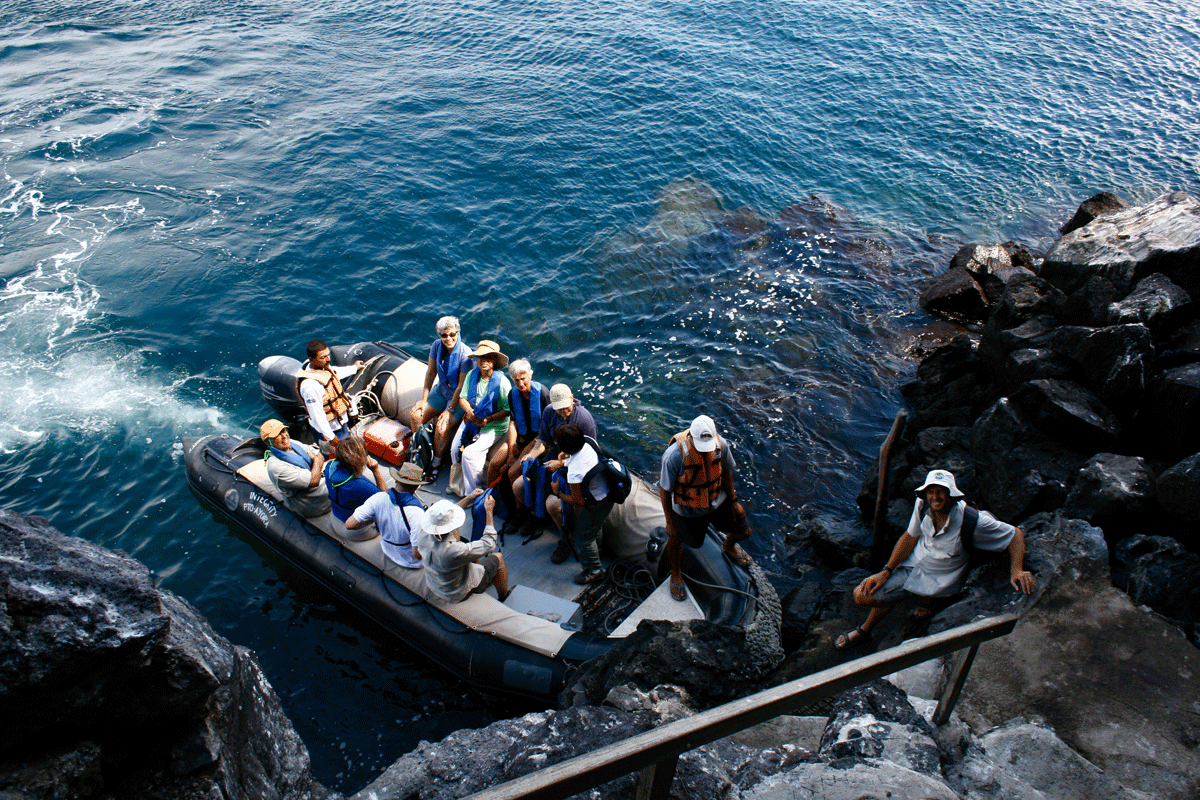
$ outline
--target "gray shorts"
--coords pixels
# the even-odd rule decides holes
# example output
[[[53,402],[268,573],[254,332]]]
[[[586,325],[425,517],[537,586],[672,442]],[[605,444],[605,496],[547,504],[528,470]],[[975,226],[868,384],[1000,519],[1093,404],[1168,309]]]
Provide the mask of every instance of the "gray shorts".
[[[471,590],[470,594],[483,594],[492,584],[500,568],[500,561],[498,556],[493,552],[478,562],[484,569],[484,576],[478,585]]]
[[[885,583],[874,595],[876,603],[884,605],[892,605],[913,594],[903,588],[906,581],[913,568],[909,566],[902,566],[893,571]]]

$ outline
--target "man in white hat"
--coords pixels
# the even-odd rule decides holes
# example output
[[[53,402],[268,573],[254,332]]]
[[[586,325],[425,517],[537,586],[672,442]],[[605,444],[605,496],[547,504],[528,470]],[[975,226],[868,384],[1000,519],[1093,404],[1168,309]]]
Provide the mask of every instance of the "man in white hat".
[[[344,524],[349,530],[367,527],[374,521],[382,537],[382,550],[390,559],[405,568],[418,569],[422,567],[422,555],[414,543],[416,532],[420,530],[425,515],[425,506],[415,495],[418,486],[426,484],[421,467],[412,462],[406,462],[399,468],[391,468],[390,472],[397,485],[387,491],[373,494],[357,508]]]
[[[260,437],[267,447],[264,454],[268,476],[273,484],[284,496],[284,504],[295,513],[306,518],[318,517],[330,512],[330,501],[323,477],[322,471],[325,462],[317,448],[292,440],[286,425],[277,419],[269,419],[260,425]]]
[[[497,536],[493,516],[495,498],[490,493],[485,499],[486,525],[482,538],[474,542],[463,542],[458,531],[466,519],[465,509],[447,500],[439,500],[426,511],[417,544],[423,556],[426,583],[435,598],[445,603],[457,603],[475,593],[483,593],[493,584],[502,602],[509,594],[507,569],[502,555],[494,552]]]
[[[705,414],[694,419],[688,429],[675,435],[661,458],[660,498],[666,520],[668,539],[667,551],[672,571],[671,594],[677,601],[686,599],[681,567],[682,546],[685,542],[692,547],[702,546],[709,524],[726,534],[722,550],[735,564],[745,567],[750,565],[751,558],[737,543],[752,535],[745,510],[737,500],[733,477],[736,466],[728,446],[717,433],[714,421]]]
[[[916,489],[917,498],[906,533],[902,535],[883,569],[865,579],[854,591],[855,602],[871,609],[867,619],[861,626],[838,637],[834,645],[840,650],[856,645],[868,637],[870,631],[898,601],[913,594],[919,598],[916,617],[931,616],[936,598],[950,597],[961,589],[970,561],[968,546],[993,552],[1008,551],[1010,558],[1010,584],[1027,595],[1036,588],[1036,579],[1024,567],[1025,540],[1022,529],[1000,521],[987,512],[970,508],[956,485],[953,474],[946,470],[936,469],[929,472],[924,483]],[[971,538],[973,545],[963,545],[964,530]]]

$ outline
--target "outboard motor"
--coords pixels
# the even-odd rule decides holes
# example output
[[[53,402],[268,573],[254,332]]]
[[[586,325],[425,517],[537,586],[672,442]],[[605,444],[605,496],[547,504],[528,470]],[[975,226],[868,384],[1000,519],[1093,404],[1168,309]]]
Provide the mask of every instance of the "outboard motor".
[[[284,421],[290,421],[305,414],[305,406],[298,393],[298,380],[302,365],[296,359],[286,356],[269,356],[258,363],[258,371],[261,393],[264,399],[279,415]]]

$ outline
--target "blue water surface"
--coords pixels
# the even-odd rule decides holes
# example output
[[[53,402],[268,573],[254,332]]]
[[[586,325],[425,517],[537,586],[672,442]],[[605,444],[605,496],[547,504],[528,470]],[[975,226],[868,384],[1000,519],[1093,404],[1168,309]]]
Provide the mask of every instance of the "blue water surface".
[[[340,342],[382,338],[420,351],[442,313],[461,316],[466,341],[496,337],[510,355],[530,357],[542,382],[568,381],[598,417],[604,440],[640,472],[653,474],[664,441],[699,411],[711,414],[736,446],[740,487],[758,529],[750,550],[784,583],[797,566],[779,557],[781,535],[804,504],[845,517],[914,367],[911,345],[954,334],[915,308],[921,280],[943,269],[960,243],[1014,241],[1040,252],[1082,199],[1109,189],[1138,204],[1171,190],[1200,191],[1200,24],[1185,3],[1002,0],[951,2],[405,2],[9,2],[0,10],[0,334],[9,365],[0,375],[0,506],[49,518],[59,529],[134,554],[232,640],[255,650],[312,753],[318,779],[351,793],[417,742],[512,711],[478,696],[246,543],[198,505],[183,483],[181,436],[252,432],[268,412],[258,395],[254,365],[267,354],[299,354],[313,336]]]

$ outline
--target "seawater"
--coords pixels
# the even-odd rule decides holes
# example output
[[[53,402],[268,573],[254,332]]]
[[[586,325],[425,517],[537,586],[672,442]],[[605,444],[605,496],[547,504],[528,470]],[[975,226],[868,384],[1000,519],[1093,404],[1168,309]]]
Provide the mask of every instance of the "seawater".
[[[319,780],[350,793],[418,742],[516,710],[482,699],[234,534],[186,491],[179,442],[184,435],[249,434],[268,413],[256,390],[255,363],[270,353],[300,354],[306,340],[388,340],[421,352],[440,314],[457,314],[468,343],[488,335],[533,362],[538,380],[569,382],[598,417],[604,439],[638,471],[652,476],[664,440],[701,410],[714,416],[732,441],[757,534],[749,548],[784,584],[796,567],[779,559],[782,534],[804,504],[850,519],[859,481],[901,402],[897,387],[913,373],[913,338],[933,343],[954,333],[914,307],[921,280],[943,269],[959,243],[1012,241],[1042,250],[1081,199],[1108,188],[1138,203],[1170,190],[1200,191],[1200,27],[1186,3],[1001,0],[954,2],[575,2],[355,3],[37,2],[11,1],[0,7],[0,333],[8,367],[0,373],[0,503],[145,561],[163,585],[196,605],[227,638],[254,649],[311,752]],[[782,216],[796,235],[779,237]]]

